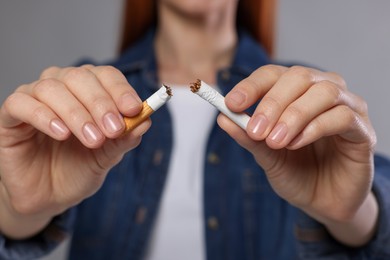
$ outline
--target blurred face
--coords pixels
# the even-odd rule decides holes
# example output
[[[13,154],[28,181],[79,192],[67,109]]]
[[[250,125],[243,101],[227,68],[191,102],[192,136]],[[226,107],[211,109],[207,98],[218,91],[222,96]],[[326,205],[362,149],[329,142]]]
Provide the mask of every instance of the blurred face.
[[[203,16],[215,12],[222,11],[228,7],[236,6],[238,0],[159,0],[160,4],[164,5],[169,8],[184,15],[193,16]]]

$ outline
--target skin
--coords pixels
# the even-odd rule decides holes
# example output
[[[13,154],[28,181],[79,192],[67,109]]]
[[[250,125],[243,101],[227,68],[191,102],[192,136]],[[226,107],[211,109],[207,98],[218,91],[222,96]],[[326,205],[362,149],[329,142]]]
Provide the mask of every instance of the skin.
[[[187,85],[195,79],[200,78],[209,83],[216,83],[216,72],[221,68],[229,66],[233,59],[237,38],[234,18],[237,5],[237,0],[221,0],[211,1],[203,0],[199,1],[193,0],[182,1],[174,0],[160,0],[158,7],[159,26],[156,37],[155,46],[159,72],[158,70],[160,80],[168,84]]]
[[[226,104],[231,110],[241,112],[262,98],[245,132],[221,114],[218,118],[219,125],[241,145],[252,153],[259,165],[265,169],[268,178],[276,193],[281,197],[324,224],[335,238],[348,245],[359,246],[368,242],[374,233],[378,215],[378,207],[374,195],[370,192],[373,176],[373,153],[376,137],[368,117],[366,103],[348,90],[341,76],[303,67],[285,67],[269,65],[258,69],[237,85],[226,97]],[[110,168],[120,161],[124,153],[136,147],[141,141],[141,137],[150,127],[151,121],[146,121],[129,134],[123,137],[124,125],[120,115],[133,116],[140,112],[141,100],[120,72],[111,67],[96,67],[88,65],[78,68],[48,68],[37,81],[21,86],[5,100],[0,111],[0,231],[11,238],[24,238],[41,231],[54,216],[77,204],[97,191],[103,182]],[[155,44],[160,80],[165,83],[186,84],[200,78],[212,84],[216,82],[216,71],[231,64],[237,40],[234,24],[234,16],[237,4],[236,0],[160,0],[158,4],[159,20]]]
[[[0,172],[1,176],[0,189],[0,224],[1,232],[13,238],[23,238],[33,235],[47,225],[51,218],[96,192],[102,184],[109,169],[120,161],[124,153],[140,144],[142,134],[150,127],[150,119],[143,123],[126,136],[121,135],[124,129],[124,123],[120,115],[134,116],[140,111],[142,103],[123,75],[113,67],[100,67],[84,66],[80,68],[50,68],[44,71],[38,81],[19,87],[5,102],[0,111]]]
[[[260,103],[249,121],[246,133],[222,115],[218,119],[220,126],[225,130],[241,145],[252,153],[257,161],[265,170],[269,181],[278,195],[324,224],[337,240],[352,246],[360,246],[368,242],[374,233],[378,214],[377,200],[370,191],[373,177],[373,157],[376,140],[375,133],[369,121],[366,103],[359,97],[348,91],[344,81],[339,75],[302,67],[288,68],[270,65],[258,69],[249,77],[238,84],[226,97],[227,106],[234,111],[241,112],[262,98]]]

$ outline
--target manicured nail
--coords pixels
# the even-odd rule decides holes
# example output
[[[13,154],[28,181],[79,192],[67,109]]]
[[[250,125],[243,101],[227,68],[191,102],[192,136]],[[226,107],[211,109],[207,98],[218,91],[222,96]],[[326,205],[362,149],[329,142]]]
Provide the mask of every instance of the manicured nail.
[[[85,138],[89,143],[94,143],[100,141],[103,137],[103,136],[96,126],[91,123],[86,123],[83,128],[82,130]]]
[[[287,134],[287,125],[284,123],[280,123],[278,124],[277,124],[270,134],[269,136],[271,140],[277,143],[279,143],[283,141]]]
[[[263,115],[254,115],[256,116],[252,117],[248,125],[248,131],[255,135],[259,136],[263,134],[265,131],[268,125],[268,121],[266,117]]]
[[[103,121],[105,129],[109,132],[111,133],[115,133],[120,131],[124,128],[123,121],[124,120],[120,121],[120,119],[116,115],[110,112],[103,117]]]
[[[57,119],[53,119],[52,121],[51,119],[50,126],[51,130],[57,135],[60,136],[64,136],[68,134],[69,132],[69,130],[66,126],[61,120]]]
[[[228,94],[228,98],[229,98],[231,102],[238,106],[242,105],[246,99],[246,95],[240,91],[235,90]]]

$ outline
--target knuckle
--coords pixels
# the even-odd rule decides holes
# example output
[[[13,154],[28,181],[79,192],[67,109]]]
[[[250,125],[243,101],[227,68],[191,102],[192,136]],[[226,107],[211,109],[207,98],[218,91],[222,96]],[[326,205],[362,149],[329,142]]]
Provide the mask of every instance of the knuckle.
[[[64,73],[63,77],[64,81],[70,84],[74,82],[78,82],[79,81],[87,79],[85,78],[90,78],[92,73],[86,68],[84,67],[73,67],[75,68],[70,68]]]
[[[338,86],[331,82],[326,80],[324,80],[317,84],[313,85],[313,88],[317,88],[319,91],[321,96],[324,97],[329,97],[336,102],[338,102],[342,94],[342,91]]]
[[[265,65],[261,67],[253,73],[257,74],[255,73],[259,72],[263,72],[270,76],[271,78],[275,78],[276,79],[280,77],[280,76],[283,72],[284,71],[284,67],[278,65],[270,64],[269,65]]]
[[[31,88],[31,85],[29,84],[23,84],[21,85],[15,89],[15,92],[18,93],[29,93]]]
[[[120,70],[112,66],[101,66],[99,67],[98,67],[96,71],[95,71],[99,78],[103,79],[109,79],[108,83],[109,82],[116,85],[117,86],[124,86],[127,88],[129,84],[126,78]]]
[[[24,95],[25,94],[19,92],[15,92],[13,93],[7,97],[3,103],[2,108],[8,113],[13,114],[11,113],[15,107],[17,107],[17,103],[18,104],[20,99],[22,95]]]
[[[347,89],[347,85],[346,81],[339,73],[333,72],[328,72],[329,76],[330,74],[334,79],[334,80],[341,88],[346,89]]]
[[[103,75],[101,76],[106,76],[121,75],[122,73],[116,68],[112,66],[108,66],[110,65],[107,66],[103,66],[99,67],[99,74]]]
[[[102,96],[95,96],[97,97],[92,97],[90,103],[91,101],[90,105],[95,111],[99,111],[103,113],[103,112],[107,110],[111,103],[112,103],[108,97]]]
[[[369,136],[370,143],[370,147],[373,152],[375,152],[375,150],[378,140],[377,141],[377,136],[375,132],[376,131],[372,131]]]
[[[83,114],[83,110],[78,107],[74,106],[68,108],[66,113],[67,117],[71,122],[78,123],[85,121],[84,118]]]
[[[40,76],[40,79],[52,78],[52,77],[56,76],[58,72],[60,69],[60,68],[56,66],[53,66],[49,67],[43,70]]]
[[[22,94],[23,96],[23,94],[19,92],[15,92],[11,94],[5,99],[5,100],[3,104],[6,107],[13,106],[17,101]]]
[[[359,124],[360,121],[359,118],[353,110],[349,107],[345,105],[341,105],[340,107],[340,111],[344,116],[344,124],[347,125],[354,125]]]
[[[266,96],[261,100],[260,105],[261,107],[264,112],[269,115],[280,112],[282,109],[282,105],[274,98],[270,96]]]
[[[306,132],[312,135],[316,135],[314,134],[320,132],[321,129],[323,129],[326,123],[320,118],[316,118],[315,120],[311,121],[309,125],[306,127],[305,132]]]
[[[369,110],[368,104],[362,97],[358,96],[356,96],[356,100],[357,100],[356,102],[358,110],[358,112],[366,115],[368,114],[368,110]]]
[[[297,122],[307,117],[309,113],[308,112],[304,107],[299,107],[295,105],[292,105],[288,107],[285,112],[285,115],[288,120],[289,121],[293,122]]]
[[[47,112],[46,108],[42,106],[39,106],[35,108],[32,110],[30,121],[31,122],[39,122],[46,118]]]
[[[50,93],[56,90],[61,84],[58,80],[50,78],[46,79],[44,79],[37,82],[33,88],[33,94],[39,97],[43,96],[46,93]]]
[[[290,68],[288,72],[292,76],[297,79],[305,82],[314,83],[316,80],[316,78],[313,72],[309,69],[302,66],[296,65]]]
[[[94,67],[94,65],[90,64],[85,64],[80,67],[88,69],[93,69]]]
[[[238,84],[236,85],[235,90],[241,90],[243,92],[249,91],[256,92],[257,89],[257,85],[255,81],[252,77],[247,77],[249,78],[246,78]]]

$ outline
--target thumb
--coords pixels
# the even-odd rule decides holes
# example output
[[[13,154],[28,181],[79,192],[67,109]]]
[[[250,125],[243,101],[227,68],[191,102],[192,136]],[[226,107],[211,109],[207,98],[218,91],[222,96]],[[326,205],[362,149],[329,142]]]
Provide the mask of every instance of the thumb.
[[[116,165],[122,158],[125,153],[133,149],[139,145],[142,139],[142,135],[150,128],[151,124],[151,120],[147,119],[135,128],[129,132],[115,139],[111,139],[107,140],[101,148],[95,153],[95,157],[98,165],[103,169],[109,169]]]
[[[272,149],[268,147],[265,141],[259,141],[251,139],[246,132],[237,125],[227,117],[223,114],[219,114],[217,121],[218,125],[226,132],[241,146],[247,150],[252,153],[258,164],[266,171],[274,166],[277,156],[277,151]]]

